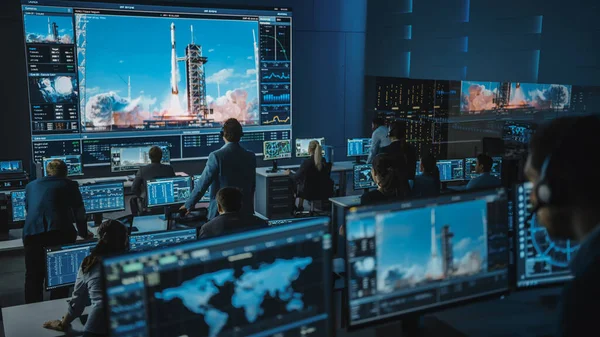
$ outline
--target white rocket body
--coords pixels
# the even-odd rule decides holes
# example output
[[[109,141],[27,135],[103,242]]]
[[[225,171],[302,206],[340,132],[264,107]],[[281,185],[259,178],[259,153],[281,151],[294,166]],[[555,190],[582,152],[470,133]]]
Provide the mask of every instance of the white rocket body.
[[[176,52],[175,29],[175,25],[173,22],[171,25],[171,42],[172,46],[171,59],[171,82],[172,94],[177,96],[178,92],[177,79],[178,69]]]

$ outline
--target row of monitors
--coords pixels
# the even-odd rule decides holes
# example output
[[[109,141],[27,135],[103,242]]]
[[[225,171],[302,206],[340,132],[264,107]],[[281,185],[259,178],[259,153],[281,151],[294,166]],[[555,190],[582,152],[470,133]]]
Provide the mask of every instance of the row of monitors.
[[[106,258],[102,262],[110,336],[134,335],[139,336],[164,335],[189,335],[192,331],[200,335],[226,335],[232,333],[243,335],[295,335],[301,331],[313,331],[315,336],[329,336],[333,325],[332,290],[332,243],[328,218],[314,218],[247,232]],[[504,188],[349,209],[346,214],[344,314],[351,329],[430,311],[509,293],[513,281],[511,272],[510,203],[514,204],[515,223],[518,227],[515,243],[518,250],[516,263],[517,286],[523,287],[569,279],[569,273],[554,269],[537,264],[563,264],[549,247],[563,245],[538,236],[540,226],[527,224],[525,214],[531,210],[525,198],[532,185],[524,184],[517,188],[514,197],[510,199]],[[565,247],[577,247],[568,241]]]
[[[478,176],[476,170],[477,158],[466,158],[464,159],[456,159],[438,160],[436,164],[440,173],[440,181],[445,182],[470,180]],[[502,161],[502,157],[493,157],[493,164],[490,174],[500,179],[501,177]],[[416,174],[420,176],[420,161],[417,161],[416,166]]]
[[[280,159],[291,158],[292,154],[291,141],[289,140],[276,140],[272,141],[263,141],[263,160],[276,160]],[[309,143],[314,140],[318,142],[320,146],[324,145],[324,138],[310,138],[300,139],[296,139],[295,146],[296,158],[301,158],[310,157],[309,150]]]
[[[102,182],[98,183],[80,185],[79,187],[87,214],[105,213],[123,211],[126,209],[125,200],[125,191],[123,182]],[[185,202],[190,195],[192,190],[192,179],[196,184],[201,176],[198,175],[193,177],[179,177],[151,180],[147,182],[148,196],[148,206],[150,207],[171,205]],[[13,222],[17,222],[24,221],[26,217],[25,196],[25,190],[11,191],[12,219]],[[210,188],[199,201],[203,203],[210,202]]]

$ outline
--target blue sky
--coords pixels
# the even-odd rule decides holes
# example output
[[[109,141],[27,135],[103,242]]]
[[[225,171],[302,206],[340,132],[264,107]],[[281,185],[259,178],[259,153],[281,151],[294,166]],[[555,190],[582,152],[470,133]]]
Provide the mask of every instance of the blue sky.
[[[348,223],[347,233],[349,240],[353,240],[360,239],[368,237],[373,237],[375,233],[375,219],[370,217],[367,218],[357,219]]]
[[[46,36],[48,35],[48,17],[50,17],[50,23],[55,22],[58,26],[60,36],[67,34],[71,37],[71,40],[73,40],[73,24],[72,17],[68,16],[48,16],[28,15],[24,15],[25,30],[25,34],[29,34],[31,33]]]
[[[537,94],[542,94],[552,86],[551,84],[524,83],[520,83],[520,87],[525,99],[529,102],[533,100]],[[511,82],[511,101],[515,97],[516,89],[516,82]],[[567,88],[569,95],[568,99],[570,99],[571,87],[570,85],[562,85]]]
[[[110,16],[104,17],[90,17],[87,27],[87,51],[86,55],[88,96],[102,92],[115,91],[122,97],[127,97],[127,78],[131,75],[132,98],[143,95],[150,98],[156,98],[158,107],[171,93],[170,81],[171,73],[171,39],[170,26],[173,21],[176,27],[176,48],[178,57],[185,57],[185,47],[191,40],[190,26],[194,25],[194,42],[202,46],[204,56],[209,57],[205,68],[207,83],[207,95],[217,99],[217,85],[214,79],[217,72],[220,76],[220,92],[222,97],[229,90],[244,88],[249,91],[248,101],[257,97],[256,83],[249,82],[256,79],[256,75],[248,72],[256,71],[254,56],[252,29],[258,34],[258,24],[253,22],[131,17]],[[186,92],[185,74],[185,62],[178,62],[180,77],[178,87],[182,103]]]
[[[414,265],[426,266],[431,254],[431,213],[428,207],[414,210],[399,212],[386,216],[381,223],[383,227],[381,234],[378,234],[378,269],[383,270],[394,265],[402,265],[408,267]],[[459,259],[471,250],[482,247],[484,231],[481,209],[485,210],[486,204],[485,200],[476,200],[470,202],[437,207],[435,215],[437,243],[438,253],[441,253],[441,242],[439,238],[442,227],[446,224],[450,225],[450,229],[454,234],[454,238],[452,238],[454,257]]]

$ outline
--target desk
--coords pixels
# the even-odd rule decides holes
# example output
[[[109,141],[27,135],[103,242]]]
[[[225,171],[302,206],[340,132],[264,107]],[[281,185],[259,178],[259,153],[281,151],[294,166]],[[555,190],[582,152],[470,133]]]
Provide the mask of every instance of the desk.
[[[42,324],[47,321],[51,320],[60,319],[67,311],[67,303],[66,299],[55,300],[42,302],[11,307],[6,308],[2,308],[2,313],[5,337],[44,337],[65,336],[64,333],[43,328]],[[72,322],[73,335],[80,335],[84,328],[79,319],[77,319]],[[86,307],[84,314],[88,314],[89,307]]]
[[[290,217],[294,204],[292,186],[290,182],[289,177],[284,174],[284,170],[289,169],[296,169],[300,165],[279,166],[279,171],[274,173],[267,172],[272,167],[260,167],[256,169],[257,180],[256,181],[255,206],[255,211],[270,219],[285,218]],[[339,179],[340,191],[342,195],[346,195],[346,190],[347,172],[353,170],[354,162],[346,161],[348,162],[334,162],[331,172],[340,175]]]
[[[345,257],[345,244],[344,239],[341,235],[337,235],[341,226],[345,223],[345,215],[346,209],[356,206],[360,205],[360,195],[354,195],[352,196],[348,196],[332,198],[329,199],[332,205],[331,221],[331,225],[332,237],[338,239],[333,242],[334,253],[339,257]]]

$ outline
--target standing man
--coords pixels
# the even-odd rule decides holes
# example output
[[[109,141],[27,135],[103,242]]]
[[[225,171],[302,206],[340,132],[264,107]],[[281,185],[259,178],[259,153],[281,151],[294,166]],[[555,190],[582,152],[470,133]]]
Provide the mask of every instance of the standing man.
[[[256,157],[254,153],[243,148],[239,143],[243,134],[242,125],[235,118],[231,118],[224,122],[221,134],[225,144],[222,148],[211,153],[210,154],[203,172],[190,197],[181,209],[189,212],[196,204],[210,187],[210,202],[208,212],[208,218],[209,220],[217,216],[218,212],[218,207],[216,197],[218,191],[225,187],[236,187],[242,191],[243,196],[241,213],[246,214],[254,214],[254,195],[256,184]]]
[[[379,117],[375,117],[372,121],[372,129],[373,131],[371,141],[371,147],[367,161],[370,164],[378,153],[380,153],[381,148],[389,145],[390,141],[388,137],[388,129],[385,125],[385,120]]]
[[[501,187],[501,180],[491,175],[491,171],[493,166],[493,159],[489,156],[485,154],[479,154],[476,159],[475,172],[480,175],[472,179],[467,185],[466,189],[469,190],[481,189],[497,187]]]
[[[44,247],[48,247],[75,242],[77,235],[88,240],[94,236],[87,229],[86,215],[83,200],[77,183],[67,178],[68,170],[67,165],[62,160],[53,160],[46,165],[47,176],[34,180],[26,186],[25,203],[27,214],[23,232],[23,241],[25,252],[25,265],[26,269],[25,284],[25,303],[42,302],[43,296],[45,273],[45,264]],[[63,298],[68,296],[68,288],[51,291],[51,299]],[[77,231],[74,227],[73,223],[77,224]]]
[[[534,207],[532,214],[536,214],[537,221],[547,228],[549,236],[558,239],[573,239],[580,242],[579,249],[570,263],[569,267],[574,278],[565,284],[559,309],[559,329],[557,337],[585,337],[598,336],[598,311],[592,308],[597,308],[600,297],[600,222],[600,179],[595,169],[597,159],[589,150],[600,148],[600,139],[597,134],[600,129],[600,120],[594,116],[570,117],[556,119],[536,131],[530,142],[530,150],[525,167],[525,174],[528,180],[533,183],[531,202]]]
[[[152,146],[148,153],[151,163],[139,169],[132,184],[131,190],[133,194],[139,197],[145,197],[145,183],[149,180],[160,178],[166,178],[175,177],[175,173],[172,166],[161,163],[163,155],[162,149],[158,146]]]
[[[399,160],[405,162],[407,171],[405,176],[409,180],[414,180],[416,173],[417,153],[415,148],[406,142],[406,130],[403,122],[399,121],[394,121],[389,128],[388,136],[391,142],[388,146],[381,148],[380,153],[385,153],[393,155]]]

